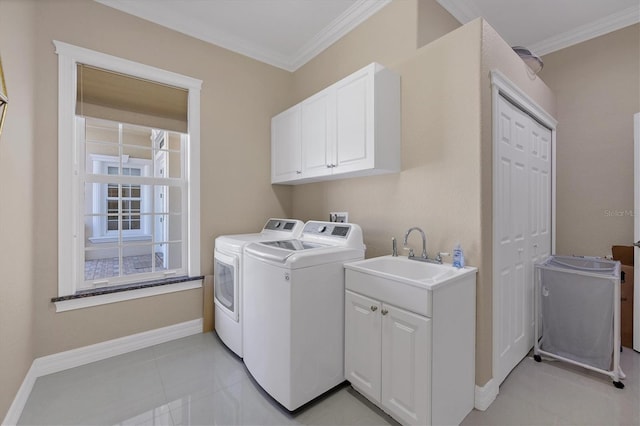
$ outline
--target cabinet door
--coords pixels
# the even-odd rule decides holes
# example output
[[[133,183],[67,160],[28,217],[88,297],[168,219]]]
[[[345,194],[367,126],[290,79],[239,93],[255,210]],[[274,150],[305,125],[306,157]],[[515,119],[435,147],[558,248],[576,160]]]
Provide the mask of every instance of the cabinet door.
[[[283,182],[298,178],[301,173],[301,143],[300,104],[289,109],[272,118],[271,129],[271,153],[272,183]]]
[[[369,168],[374,166],[374,77],[375,70],[373,66],[369,66],[336,84],[336,133],[335,156],[333,160],[335,167],[334,173],[344,173]]]
[[[381,314],[381,303],[377,301],[346,290],[345,303],[345,379],[351,382],[354,387],[374,401],[379,403],[381,395]]]
[[[431,384],[431,320],[426,318],[395,307],[383,304],[381,309],[382,323],[382,406],[405,424],[416,424],[425,425],[431,423],[431,396],[430,392]]]
[[[330,175],[332,170],[333,149],[335,142],[335,92],[332,88],[328,88],[301,103],[302,165],[302,178]]]

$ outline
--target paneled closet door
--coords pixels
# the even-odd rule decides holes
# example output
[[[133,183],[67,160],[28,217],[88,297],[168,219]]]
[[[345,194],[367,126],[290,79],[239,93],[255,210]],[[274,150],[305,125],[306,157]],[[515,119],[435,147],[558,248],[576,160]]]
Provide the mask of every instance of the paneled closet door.
[[[550,160],[551,131],[540,125],[528,115],[499,95],[498,100],[498,137],[496,149],[496,186],[494,244],[494,290],[498,297],[494,319],[498,324],[498,364],[494,376],[498,383],[502,382],[513,368],[527,355],[534,342],[533,314],[534,296],[534,263],[550,252],[551,243],[550,220],[551,191]]]
[[[535,273],[533,265],[551,255],[551,134],[551,130],[545,127],[534,120],[530,118],[531,129],[530,133],[531,137],[529,151],[529,200],[530,204],[529,211],[529,259],[531,267],[530,276]]]

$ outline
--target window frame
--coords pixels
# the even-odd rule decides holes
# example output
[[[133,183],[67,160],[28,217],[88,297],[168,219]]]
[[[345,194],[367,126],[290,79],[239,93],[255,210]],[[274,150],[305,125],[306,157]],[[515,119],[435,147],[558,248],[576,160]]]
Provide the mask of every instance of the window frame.
[[[182,195],[186,198],[187,211],[182,215],[188,223],[187,233],[184,237],[186,248],[186,259],[183,259],[183,265],[189,277],[200,277],[200,257],[200,93],[202,81],[197,79],[136,62],[54,40],[55,52],[58,56],[58,297],[74,295],[84,282],[84,275],[79,273],[78,261],[84,263],[84,230],[83,205],[80,194],[84,189],[80,188],[79,175],[84,164],[83,152],[75,142],[83,130],[77,125],[75,112],[77,75],[76,64],[81,63],[188,90],[188,130],[189,140],[185,154],[185,175],[186,187]]]

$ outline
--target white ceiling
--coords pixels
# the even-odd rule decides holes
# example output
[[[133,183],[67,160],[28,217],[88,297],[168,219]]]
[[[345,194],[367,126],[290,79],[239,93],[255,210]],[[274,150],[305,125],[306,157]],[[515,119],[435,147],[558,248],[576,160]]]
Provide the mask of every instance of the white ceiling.
[[[523,46],[540,56],[636,23],[640,21],[640,1],[636,0],[436,0],[463,24],[481,16],[512,46]]]
[[[393,0],[153,0],[95,0],[103,4],[261,61],[291,71],[296,70]],[[640,21],[640,0],[436,0],[463,24],[480,16],[484,17],[510,45],[524,46],[540,56],[627,26]]]
[[[103,4],[261,61],[293,72],[331,45],[390,2],[390,0],[167,0],[95,0]]]

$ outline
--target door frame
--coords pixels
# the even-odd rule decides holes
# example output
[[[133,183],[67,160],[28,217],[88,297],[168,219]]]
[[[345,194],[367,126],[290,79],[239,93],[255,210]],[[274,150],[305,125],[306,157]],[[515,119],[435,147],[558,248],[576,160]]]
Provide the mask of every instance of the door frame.
[[[498,100],[501,96],[540,123],[551,130],[551,216],[550,220],[551,244],[551,254],[555,253],[556,249],[556,134],[557,120],[542,108],[536,102],[498,70],[492,70],[490,76],[492,91],[492,180],[492,204],[493,208],[492,229],[492,351],[492,378],[486,391],[493,393],[493,397],[497,396],[499,389],[496,373],[499,369],[499,328],[497,318],[499,318],[500,309],[499,296],[495,288],[498,266],[495,254],[497,250],[496,235],[498,227],[495,213],[498,209],[496,196],[498,189],[497,150],[498,140]]]
[[[634,124],[634,216],[634,242],[640,241],[640,112],[635,114],[633,118]],[[640,352],[640,248],[634,246],[634,300],[633,321],[634,325],[633,340],[633,349]]]

